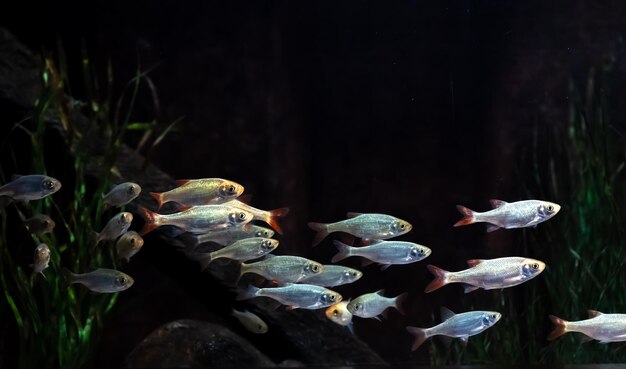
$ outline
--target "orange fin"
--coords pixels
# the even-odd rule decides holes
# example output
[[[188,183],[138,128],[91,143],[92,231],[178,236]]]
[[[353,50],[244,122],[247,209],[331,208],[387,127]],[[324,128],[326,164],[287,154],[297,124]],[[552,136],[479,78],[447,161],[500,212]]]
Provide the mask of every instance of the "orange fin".
[[[588,317],[590,318],[594,318],[598,316],[602,315],[604,314],[600,312],[595,310],[588,310]]]
[[[426,331],[422,328],[407,326],[406,329],[408,332],[415,336],[415,341],[411,349],[413,351],[417,350],[424,342],[427,338]]]
[[[245,194],[241,195],[236,199],[242,203],[247,204],[247,205],[251,204],[252,196],[251,194]]]
[[[567,332],[567,324],[568,322],[562,319],[552,315],[549,315],[550,320],[552,321],[555,326],[554,330],[548,335],[547,340],[551,341],[559,337]]]
[[[496,199],[493,199],[489,200],[489,201],[493,209],[498,208],[507,204],[507,202],[500,200]]]
[[[343,243],[350,246],[354,246],[355,242],[355,238],[354,236],[347,233],[342,233],[344,232],[340,233],[339,238]]]
[[[186,184],[192,180],[189,179],[178,179],[180,180],[175,180],[175,181],[178,186],[182,186]]]
[[[460,213],[464,216],[464,218],[460,220],[453,225],[455,227],[471,224],[475,222],[474,217],[474,211],[470,209],[460,205],[457,205],[457,208]]]
[[[471,260],[467,260],[467,265],[470,267],[474,267],[480,264],[483,260],[479,259],[469,259]]]
[[[348,212],[347,214],[347,218],[354,218],[358,216],[363,215],[363,213],[352,212]]]
[[[326,224],[313,222],[309,222],[308,225],[311,229],[317,232],[317,233],[313,241],[312,246],[316,246],[320,243],[327,237],[329,233]]]
[[[159,226],[158,220],[159,214],[156,213],[142,207],[138,208],[140,215],[144,218],[145,222],[143,227],[139,233],[142,236],[148,233],[153,230]]]
[[[178,209],[180,212],[188,210],[192,208],[193,206],[181,204],[179,204],[178,207]]]
[[[162,207],[163,203],[162,198],[162,193],[150,192],[150,194],[157,202],[158,206],[157,210],[158,210]]]
[[[429,283],[425,289],[425,292],[428,293],[436,290],[449,283],[448,282],[446,277],[448,272],[442,269],[432,265],[428,265],[427,268],[435,277],[435,279]]]

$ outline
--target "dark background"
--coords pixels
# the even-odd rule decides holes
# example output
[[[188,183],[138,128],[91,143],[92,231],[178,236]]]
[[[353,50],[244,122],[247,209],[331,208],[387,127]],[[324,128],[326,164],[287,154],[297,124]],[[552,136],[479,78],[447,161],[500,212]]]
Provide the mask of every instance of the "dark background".
[[[618,71],[624,72],[622,38],[626,29],[626,3],[619,1],[591,2],[581,0],[563,1],[264,1],[242,2],[211,1],[183,2],[144,0],[123,2],[82,1],[14,4],[18,9],[1,15],[2,22],[26,44],[42,52],[55,50],[59,39],[67,55],[70,76],[79,74],[81,46],[85,44],[95,65],[103,70],[110,59],[119,91],[138,68],[156,68],[150,73],[161,104],[155,109],[145,89],[134,119],[167,123],[184,116],[180,130],[169,135],[152,158],[154,163],[175,178],[223,177],[242,183],[253,197],[253,206],[266,209],[290,206],[291,212],[281,223],[285,231],[278,251],[328,262],[335,251],[329,240],[311,250],[312,233],[305,224],[309,221],[329,222],[344,219],[346,211],[389,213],[413,223],[413,231],[401,238],[429,246],[434,252],[426,262],[389,268],[385,273],[370,265],[359,283],[337,289],[347,298],[385,287],[388,297],[409,291],[405,317],[392,312],[388,321],[355,320],[356,333],[389,362],[427,361],[426,349],[411,355],[406,325],[430,326],[438,318],[437,309],[444,304],[456,311],[489,307],[490,291],[479,291],[465,297],[457,285],[425,296],[423,289],[431,278],[424,265],[431,263],[455,271],[465,267],[466,259],[511,256],[521,231],[486,233],[482,225],[455,229],[450,226],[460,218],[455,203],[485,211],[489,199],[521,200],[525,183],[533,175],[519,166],[535,133],[567,121],[570,81],[584,80],[590,68],[608,58],[616,58]],[[159,325],[178,318],[199,318],[235,325],[226,317],[233,296],[194,269],[195,265],[173,250],[151,248],[149,236],[143,251],[133,259],[136,285],[121,296],[99,350],[102,365],[118,365],[135,344]],[[623,96],[623,73],[616,73],[615,95]],[[279,359],[281,348],[266,345]],[[73,88],[74,98],[81,99],[80,85]],[[358,266],[358,260],[347,260],[346,265]],[[620,116],[622,108],[616,105],[614,114]],[[541,283],[539,279],[517,288]]]

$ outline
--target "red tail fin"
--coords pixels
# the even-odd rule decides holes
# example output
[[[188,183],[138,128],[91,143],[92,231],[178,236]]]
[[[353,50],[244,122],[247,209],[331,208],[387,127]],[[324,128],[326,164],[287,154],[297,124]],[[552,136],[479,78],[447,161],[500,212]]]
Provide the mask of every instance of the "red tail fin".
[[[339,252],[336,255],[332,257],[331,262],[335,263],[351,256],[350,252],[351,248],[350,246],[346,245],[339,241],[335,240],[333,242]]]
[[[408,296],[408,294],[409,293],[405,292],[395,298],[395,306],[398,311],[403,315],[405,315],[405,313],[404,304]]]
[[[283,217],[288,214],[289,210],[290,209],[288,207],[276,209],[269,211],[269,216],[267,220],[267,223],[275,230],[280,234],[281,234],[282,236],[283,232],[276,219],[277,218]]]
[[[321,223],[309,222],[308,225],[311,229],[317,232],[317,233],[313,241],[312,246],[317,246],[323,239],[327,237],[329,233],[326,224]]]
[[[150,195],[157,201],[158,205],[157,211],[158,209],[159,211],[163,204],[162,197],[162,193],[160,193],[150,192]]]
[[[442,269],[432,265],[428,265],[427,268],[436,278],[425,288],[425,292],[427,293],[431,292],[440,288],[448,283],[446,276],[448,272]]]
[[[457,205],[457,208],[460,213],[465,217],[454,224],[454,227],[457,227],[474,223],[475,222],[474,215],[474,211],[470,209],[460,205]]]
[[[159,226],[158,222],[158,218],[159,214],[156,213],[142,207],[138,208],[140,215],[144,218],[145,222],[144,226],[139,233],[142,236],[158,227]]]
[[[549,315],[550,320],[552,321],[555,326],[554,330],[548,335],[547,340],[551,341],[554,340],[567,332],[567,324],[568,322],[562,319],[552,315]]]
[[[425,329],[416,327],[408,326],[407,325],[406,329],[408,332],[415,336],[415,341],[411,349],[413,351],[417,350],[424,342],[428,337]]]

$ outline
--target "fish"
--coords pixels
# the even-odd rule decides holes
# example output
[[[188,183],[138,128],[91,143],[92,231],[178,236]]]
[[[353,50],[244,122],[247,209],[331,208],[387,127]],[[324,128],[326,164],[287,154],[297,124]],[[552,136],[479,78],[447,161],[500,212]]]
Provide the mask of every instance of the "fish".
[[[253,313],[248,311],[249,310],[239,311],[232,308],[231,316],[235,317],[246,329],[252,333],[259,334],[263,334],[268,331],[268,327],[266,323],[259,317]]]
[[[286,255],[276,256],[270,254],[263,260],[247,264],[242,262],[240,271],[239,278],[247,273],[252,273],[260,275],[269,280],[275,281],[281,284],[288,283],[297,283],[313,275],[323,272],[324,268],[322,264],[302,257]]]
[[[487,226],[487,232],[491,232],[501,228],[510,229],[514,228],[535,227],[539,224],[551,218],[558,213],[561,207],[557,204],[551,202],[539,200],[527,200],[508,203],[501,200],[494,199],[490,200],[493,210],[485,212],[477,212],[457,204],[457,208],[464,218],[455,223],[454,227],[462,226],[479,222],[484,222],[489,223]]]
[[[52,232],[55,226],[55,222],[48,215],[42,214],[38,214],[24,221],[24,225],[27,230],[32,234],[39,236]]]
[[[486,290],[491,289],[498,289],[516,286],[533,278],[540,274],[545,268],[545,263],[541,261],[533,259],[520,257],[505,257],[488,260],[474,259],[466,261],[470,269],[454,272],[449,272],[432,265],[428,265],[427,268],[436,278],[426,287],[425,292],[432,292],[449,283],[466,283],[465,294],[481,288]]]
[[[364,275],[361,271],[348,267],[337,265],[323,265],[324,270],[320,273],[314,275],[303,280],[308,284],[312,284],[325,287],[333,287],[353,283],[359,279]]]
[[[109,240],[114,241],[123,234],[127,232],[132,222],[133,218],[132,213],[126,212],[121,212],[112,217],[107,224],[100,233],[95,232],[96,240],[96,247],[101,241]]]
[[[49,267],[50,255],[50,249],[45,243],[41,243],[35,248],[34,255],[33,264],[29,265],[34,269],[32,273],[33,277],[37,274],[40,273],[45,276],[42,271]]]
[[[280,234],[284,234],[282,230],[276,219],[287,215],[289,211],[289,207],[285,207],[268,211],[258,209],[251,206],[241,201],[237,200],[232,200],[227,202],[227,204],[238,208],[244,210],[253,214],[255,220],[259,220],[263,221],[269,225]]]
[[[196,246],[203,243],[210,242],[214,242],[224,246],[231,244],[236,241],[247,238],[255,237],[272,238],[275,234],[273,230],[263,227],[255,225],[251,225],[250,227],[233,227],[211,231],[207,233],[194,236],[195,244]]]
[[[172,201],[179,203],[185,207],[201,205],[218,204],[229,201],[241,195],[244,191],[244,187],[235,182],[219,178],[206,178],[202,179],[184,179],[176,181],[178,187],[166,192],[159,193],[151,192],[150,195],[157,201],[159,210],[165,203]]]
[[[139,196],[141,192],[142,188],[138,184],[131,182],[127,182],[116,185],[109,193],[102,195],[105,207],[120,207],[125,205],[129,203]]]
[[[162,215],[141,207],[139,208],[139,212],[145,220],[144,228],[139,232],[142,236],[160,226],[167,225],[175,226],[186,232],[198,234],[203,234],[215,230],[221,230],[232,227],[244,226],[251,222],[253,218],[252,214],[246,211],[231,206],[221,205],[204,205],[200,206],[195,206],[183,211],[171,214]]]
[[[333,322],[342,326],[347,326],[351,329],[353,315],[347,308],[347,306],[350,301],[342,301],[327,308],[325,312],[326,317]]]
[[[567,321],[552,315],[548,315],[555,327],[546,339],[551,341],[568,332],[578,332],[583,334],[588,337],[587,340],[593,339],[601,342],[599,343],[619,342],[626,341],[626,314],[607,314],[592,310],[588,310],[589,319],[577,321]]]
[[[241,261],[246,261],[262,257],[268,254],[277,248],[279,244],[278,240],[263,238],[258,238],[251,238],[239,240],[228,246],[210,253],[205,253],[191,257],[193,258],[201,263],[202,270],[206,269],[211,262],[219,258],[226,258]]]
[[[344,232],[360,238],[367,242],[370,240],[383,240],[399,236],[408,232],[413,228],[410,223],[398,218],[389,215],[372,213],[368,214],[349,212],[347,214],[348,219],[338,222],[325,224],[323,223],[309,222],[308,227],[317,232],[313,242],[313,246],[317,245],[331,233],[338,232]]]
[[[130,231],[125,233],[117,240],[116,245],[116,250],[117,258],[126,260],[126,262],[129,262],[130,258],[140,251],[144,243],[143,239],[136,231]]]
[[[43,175],[25,175],[23,176],[17,175],[12,176],[12,181],[0,187],[0,197],[7,197],[15,201],[27,202],[33,200],[39,200],[56,193],[62,186],[60,181],[51,177]]]
[[[497,323],[501,317],[500,312],[486,311],[474,311],[456,314],[444,307],[441,308],[442,323],[433,327],[427,328],[422,328],[410,326],[405,327],[407,331],[415,336],[415,341],[411,349],[413,351],[420,347],[427,338],[438,335],[442,335],[455,338],[459,338],[465,343],[467,343],[468,337],[482,332]]]
[[[69,285],[77,283],[83,285],[93,292],[104,293],[113,293],[123,291],[131,287],[134,282],[133,278],[122,272],[116,270],[99,268],[91,272],[80,274],[73,273],[63,267],[62,271]]]
[[[330,261],[334,263],[352,256],[360,256],[368,259],[363,262],[364,266],[374,262],[381,264],[383,271],[391,265],[414,263],[424,259],[431,254],[431,248],[414,243],[401,241],[376,241],[368,246],[358,247],[351,247],[339,241],[332,241],[338,250],[338,252]]]
[[[306,284],[296,284],[288,283],[280,287],[264,288],[260,288],[250,285],[237,296],[237,300],[244,300],[259,297],[269,297],[279,302],[284,305],[287,305],[287,309],[291,310],[299,308],[312,310],[324,308],[342,301],[342,296],[337,292],[318,286]]]
[[[351,314],[363,318],[374,318],[380,320],[377,316],[384,313],[387,308],[393,307],[397,309],[400,313],[404,315],[404,310],[402,306],[408,295],[406,292],[392,298],[384,297],[384,290],[379,290],[379,291],[362,295],[356,298],[349,303],[347,307]]]

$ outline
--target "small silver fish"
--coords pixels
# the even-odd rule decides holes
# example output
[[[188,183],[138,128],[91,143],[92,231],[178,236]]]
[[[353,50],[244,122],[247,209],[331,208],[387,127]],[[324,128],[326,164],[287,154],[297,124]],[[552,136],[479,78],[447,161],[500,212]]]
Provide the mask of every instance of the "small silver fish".
[[[0,187],[0,197],[4,196],[10,198],[15,201],[20,201],[27,202],[31,200],[36,200],[44,198],[58,191],[61,187],[61,182],[54,178],[43,175],[26,175],[22,176],[18,175],[13,175],[12,181]]]
[[[103,202],[106,207],[110,206],[115,207],[120,207],[125,205],[129,203],[139,196],[141,192],[141,188],[138,184],[131,182],[127,182],[116,185],[110,192],[103,196]]]
[[[294,284],[288,283],[281,287],[267,288],[260,288],[250,285],[237,296],[237,300],[241,300],[250,299],[256,297],[269,297],[287,306],[288,310],[299,308],[312,310],[324,308],[342,301],[342,296],[336,292],[319,286],[304,284]]]
[[[317,232],[313,242],[313,246],[317,245],[332,232],[344,232],[360,238],[366,241],[387,239],[399,236],[408,232],[412,229],[412,225],[405,221],[389,215],[381,214],[366,214],[350,212],[346,214],[349,219],[341,221],[327,224],[311,222],[307,224],[311,229]]]
[[[561,207],[557,204],[550,202],[538,200],[527,200],[510,203],[500,200],[494,199],[490,200],[493,210],[480,213],[457,204],[457,209],[465,217],[453,225],[456,227],[481,222],[491,223],[487,227],[487,232],[491,232],[500,228],[504,228],[508,229],[515,228],[532,227],[551,218],[558,213]]]
[[[494,325],[501,318],[501,314],[497,312],[487,311],[475,311],[456,314],[444,307],[441,308],[442,323],[430,328],[406,327],[407,331],[414,335],[416,339],[411,351],[415,351],[427,338],[438,335],[442,335],[455,338],[459,338],[467,344],[468,337],[480,333]]]
[[[144,228],[138,233],[144,235],[158,227],[165,225],[172,225],[177,227],[186,232],[198,234],[203,234],[211,231],[246,225],[252,221],[253,215],[250,213],[235,207],[224,205],[203,205],[201,206],[195,206],[183,211],[171,214],[162,215],[143,208],[138,208],[145,220]]]
[[[136,231],[130,231],[125,233],[117,240],[116,245],[116,253],[118,258],[126,260],[126,262],[129,262],[130,258],[140,251],[144,243],[143,239]]]
[[[548,336],[547,340],[553,340],[566,333],[571,332],[578,332],[583,334],[592,339],[600,341],[600,343],[619,342],[626,341],[626,314],[606,314],[592,310],[588,310],[589,319],[577,321],[567,321],[552,315],[549,316],[555,327],[553,331]]]
[[[266,323],[259,317],[253,313],[248,311],[249,310],[239,311],[232,308],[231,316],[235,317],[246,329],[252,333],[259,334],[263,334],[268,331],[268,327]]]
[[[241,195],[244,190],[243,186],[235,182],[219,178],[206,178],[202,179],[185,179],[176,181],[178,187],[166,192],[160,193],[150,192],[151,196],[158,202],[158,210],[163,204],[171,201],[176,202],[184,206],[183,209],[191,206],[215,204],[220,204],[231,200]]]
[[[324,271],[303,280],[308,284],[311,284],[326,287],[332,287],[352,283],[363,277],[363,273],[358,270],[343,266],[337,265],[323,265]]]
[[[431,254],[431,250],[427,247],[414,243],[401,241],[378,241],[367,246],[359,247],[351,247],[339,241],[333,241],[339,252],[330,260],[334,263],[352,256],[360,256],[369,260],[363,262],[363,266],[375,262],[381,264],[383,271],[391,265],[414,263],[424,259]]]
[[[379,290],[379,291],[362,295],[353,300],[347,305],[347,309],[354,315],[363,318],[374,318],[379,320],[378,315],[383,314],[386,309],[392,307],[396,308],[400,313],[404,315],[404,310],[402,306],[407,296],[406,292],[395,297],[389,298],[384,296],[384,290]]]
[[[191,257],[201,263],[202,270],[206,269],[211,262],[219,258],[226,258],[234,260],[243,261],[241,262],[259,258],[268,254],[277,248],[279,244],[278,240],[254,237],[256,238],[251,238],[239,240],[228,246],[213,252],[201,254],[196,256]]]
[[[251,206],[241,201],[237,200],[230,200],[227,204],[241,209],[253,214],[255,220],[259,220],[263,221],[269,225],[280,234],[284,234],[276,219],[287,215],[289,211],[288,207],[281,208],[268,211],[258,209]]]
[[[523,283],[539,275],[545,268],[545,263],[534,259],[519,257],[506,257],[487,260],[475,259],[466,261],[471,268],[456,272],[449,272],[431,265],[426,266],[428,269],[436,278],[426,287],[425,292],[431,292],[449,283],[466,283],[465,293],[471,292],[479,288],[487,289],[498,289],[510,287]]]
[[[104,269],[100,268],[90,272],[81,274],[76,274],[64,268],[62,269],[68,284],[72,284],[77,283],[85,286],[92,291],[102,293],[111,293],[123,291],[127,289],[133,285],[134,281],[131,277],[126,274],[116,270],[110,269]]]
[[[24,221],[25,228],[32,234],[39,236],[52,232],[55,226],[55,222],[48,215],[42,214],[38,214]]]
[[[195,236],[195,245],[197,245],[208,242],[214,242],[224,246],[232,244],[234,242],[242,239],[255,237],[270,238],[274,237],[274,231],[268,228],[255,225],[252,225],[248,227],[233,227],[211,231],[207,233]]]
[[[96,246],[101,242],[106,240],[110,240],[114,241],[123,234],[127,232],[132,222],[133,218],[132,213],[126,212],[121,212],[112,217],[107,224],[100,233],[96,233]]]
[[[352,318],[353,316],[347,308],[349,301],[342,301],[327,308],[325,312],[326,317],[333,322],[340,325],[345,326],[350,326],[352,322]]]
[[[288,283],[294,283],[299,282],[313,275],[323,272],[324,268],[322,264],[302,257],[285,255],[275,256],[270,254],[266,256],[266,259],[256,262],[248,264],[244,263],[241,264],[240,277],[247,273],[254,273],[260,275],[269,280],[275,281],[281,284]]]
[[[44,243],[40,243],[36,248],[34,252],[34,257],[32,266],[33,270],[32,275],[34,276],[39,273],[43,274],[44,269],[48,268],[50,259],[50,248]]]

